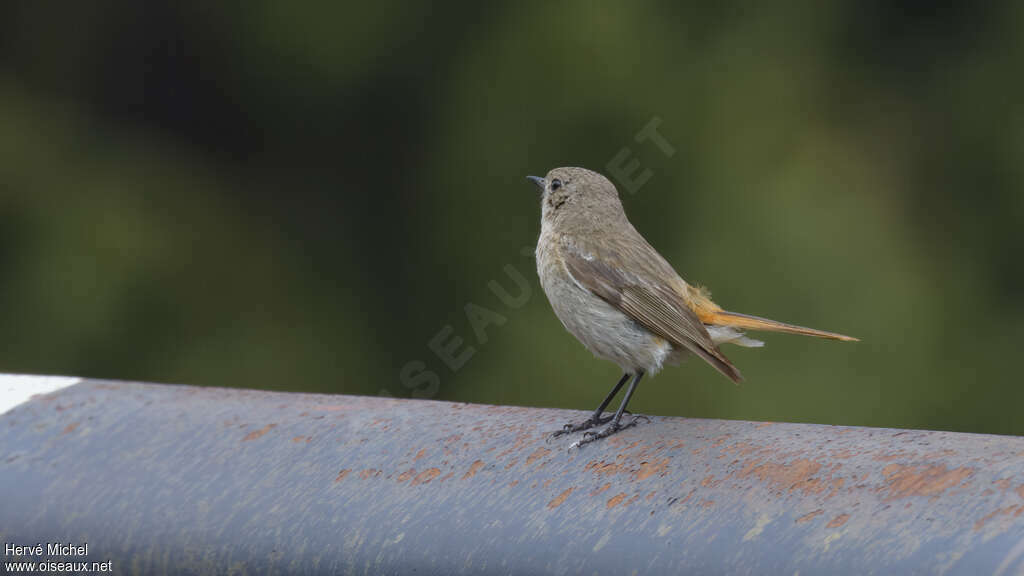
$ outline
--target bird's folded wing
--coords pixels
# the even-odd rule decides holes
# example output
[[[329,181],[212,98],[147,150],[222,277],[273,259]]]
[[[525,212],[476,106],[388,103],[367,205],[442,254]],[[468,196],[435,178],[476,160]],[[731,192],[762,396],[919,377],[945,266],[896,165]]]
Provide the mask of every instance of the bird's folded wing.
[[[564,261],[570,274],[580,285],[621,311],[653,333],[669,341],[674,345],[688,350],[698,355],[735,382],[739,382],[742,378],[739,372],[714,344],[703,324],[680,296],[667,286],[659,285],[656,280],[625,272],[590,254],[582,254],[579,250],[568,248],[563,250]]]

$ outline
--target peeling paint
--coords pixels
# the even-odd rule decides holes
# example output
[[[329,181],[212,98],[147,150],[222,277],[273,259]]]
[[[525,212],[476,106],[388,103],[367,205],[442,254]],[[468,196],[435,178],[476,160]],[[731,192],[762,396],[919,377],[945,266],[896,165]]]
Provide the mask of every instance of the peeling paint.
[[[585,470],[591,471],[595,474],[601,476],[606,476],[619,473],[620,471],[620,465],[615,463],[611,463],[592,461],[586,465]]]
[[[621,503],[628,496],[624,493],[620,493],[615,496],[609,499],[606,504],[606,509],[611,509],[615,507]]]
[[[760,515],[758,518],[754,526],[744,535],[743,540],[745,542],[749,541],[759,536],[764,530],[764,528],[772,522],[773,518],[767,515]]]
[[[974,527],[975,531],[979,530],[989,521],[998,516],[1006,516],[1016,518],[1021,516],[1024,511],[1024,504],[1019,505],[1013,505],[995,510],[975,522]]]
[[[470,466],[468,470],[462,478],[463,480],[473,478],[482,466],[484,466],[484,462],[480,460],[475,460]]]
[[[850,517],[850,514],[840,514],[834,518],[826,524],[826,528],[835,528],[840,527],[847,522]]]
[[[258,439],[266,434],[276,426],[276,424],[268,424],[261,429],[248,433],[242,440],[243,442],[248,441],[252,441]]]
[[[640,468],[635,474],[635,480],[645,480],[656,474],[663,475],[667,472],[669,461],[668,457],[650,462],[645,461],[641,463]]]
[[[438,468],[430,468],[418,474],[414,477],[410,485],[415,486],[421,484],[426,484],[435,478],[439,476],[441,472]]]
[[[937,499],[945,490],[960,485],[972,475],[973,469],[964,467],[949,469],[941,465],[919,466],[909,466],[897,464],[892,464],[885,467],[882,472],[887,481],[887,485],[882,490],[889,492],[885,500],[891,500],[916,496],[929,496]]]
[[[824,483],[815,476],[821,468],[821,463],[807,459],[799,459],[787,464],[781,464],[774,462],[763,462],[756,460],[747,464],[736,476],[743,479],[753,475],[760,481],[769,483],[776,490],[791,493],[795,491],[799,491],[805,494],[817,494],[824,490]]]
[[[574,490],[574,487],[570,487],[564,491],[548,503],[547,508],[552,509],[556,508],[562,505],[569,496]]]
[[[808,522],[812,520],[823,513],[823,510],[817,509],[800,517],[795,520],[795,523],[799,524]]]
[[[611,532],[605,532],[592,549],[592,552],[596,553],[603,549],[606,544],[610,541],[612,536]]]
[[[551,450],[543,447],[539,447],[527,457],[526,462],[527,465],[532,465],[536,461],[541,458],[545,457],[551,453]]]

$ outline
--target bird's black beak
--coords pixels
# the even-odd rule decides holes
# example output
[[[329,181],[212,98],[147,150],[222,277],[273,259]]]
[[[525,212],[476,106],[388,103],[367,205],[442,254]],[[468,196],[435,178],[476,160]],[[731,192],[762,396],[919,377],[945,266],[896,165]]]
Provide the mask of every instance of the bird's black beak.
[[[546,182],[544,178],[535,176],[527,176],[526,178],[531,181],[538,186],[538,187],[542,192],[546,187]]]

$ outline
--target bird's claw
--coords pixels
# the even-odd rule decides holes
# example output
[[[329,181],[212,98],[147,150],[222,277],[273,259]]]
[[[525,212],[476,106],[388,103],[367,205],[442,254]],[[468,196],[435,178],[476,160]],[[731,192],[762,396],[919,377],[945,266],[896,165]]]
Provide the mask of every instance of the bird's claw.
[[[601,425],[610,421],[613,417],[609,416],[607,417],[601,417],[597,418],[591,417],[584,421],[577,423],[567,423],[561,429],[554,432],[549,435],[549,439],[555,438],[576,432],[588,430]]]
[[[589,430],[584,433],[581,439],[573,443],[569,448],[578,448],[590,443],[610,436],[618,432],[632,427],[637,425],[642,418],[646,423],[650,420],[645,416],[641,415],[632,417],[626,422],[613,422],[600,430],[595,431]]]

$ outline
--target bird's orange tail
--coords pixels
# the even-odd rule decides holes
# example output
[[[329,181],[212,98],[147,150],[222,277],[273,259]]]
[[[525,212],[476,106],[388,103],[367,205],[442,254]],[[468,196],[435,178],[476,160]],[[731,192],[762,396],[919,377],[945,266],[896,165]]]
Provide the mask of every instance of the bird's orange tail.
[[[845,341],[860,341],[854,337],[780,322],[755,316],[720,310],[708,310],[698,314],[701,322],[705,324],[734,327],[742,329],[799,334],[821,338]]]

